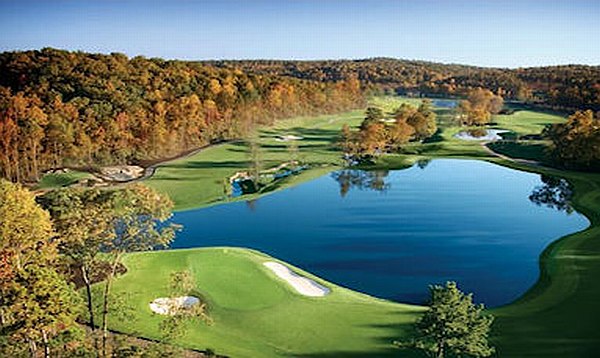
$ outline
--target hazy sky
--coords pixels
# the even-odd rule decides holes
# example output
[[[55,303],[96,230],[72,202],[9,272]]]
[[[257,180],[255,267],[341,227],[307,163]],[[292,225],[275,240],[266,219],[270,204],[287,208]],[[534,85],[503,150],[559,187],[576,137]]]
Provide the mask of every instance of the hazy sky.
[[[511,67],[569,63],[600,64],[600,0],[578,1],[527,0],[501,1],[432,0],[418,1],[350,0],[174,1],[120,1],[114,0],[92,1],[56,1],[0,0],[0,51],[34,49],[48,47],[95,52],[122,52],[126,55],[186,59],[231,59],[254,58],[306,59],[388,57],[481,65]]]

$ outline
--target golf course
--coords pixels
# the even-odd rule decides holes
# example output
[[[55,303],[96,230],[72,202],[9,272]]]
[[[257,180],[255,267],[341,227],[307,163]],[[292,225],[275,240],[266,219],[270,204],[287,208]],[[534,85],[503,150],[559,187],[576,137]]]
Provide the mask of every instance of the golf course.
[[[159,324],[163,318],[150,310],[148,302],[166,295],[170,272],[188,270],[193,273],[196,285],[195,295],[207,303],[212,323],[208,324],[198,319],[186,324],[187,332],[176,343],[185,347],[203,350],[207,349],[232,357],[269,357],[404,356],[418,353],[399,350],[392,345],[393,340],[410,338],[414,333],[411,324],[418,318],[423,307],[384,300],[349,290],[293,266],[294,262],[282,262],[263,253],[241,247],[204,247],[129,254],[124,258],[127,272],[115,281],[115,291],[127,298],[134,311],[132,320],[112,319],[111,329],[152,339],[160,339]],[[409,167],[420,160],[442,158],[480,160],[523,172],[555,176],[568,180],[575,192],[569,204],[590,221],[588,229],[555,239],[539,255],[539,277],[534,285],[516,301],[489,310],[496,317],[490,338],[500,357],[542,357],[591,356],[600,340],[600,334],[596,327],[599,314],[594,306],[600,297],[600,287],[596,279],[600,273],[600,244],[597,239],[600,234],[600,175],[553,169],[537,162],[541,151],[529,148],[546,144],[538,140],[516,142],[501,154],[494,152],[478,141],[466,141],[454,137],[465,128],[451,124],[452,108],[435,107],[440,129],[432,141],[407,145],[402,154],[381,156],[373,165],[361,169],[401,169]],[[146,184],[171,196],[178,211],[256,199],[312,180],[342,167],[341,152],[335,147],[343,124],[358,126],[365,114],[361,110],[336,115],[294,118],[277,122],[276,126],[260,129],[260,141],[265,168],[274,167],[289,160],[288,144],[276,139],[286,136],[298,136],[299,159],[309,169],[276,181],[258,193],[233,197],[226,195],[223,187],[227,178],[248,168],[248,150],[244,141],[216,145],[191,156],[161,164]],[[516,110],[513,114],[497,115],[489,128],[503,129],[520,136],[540,133],[546,125],[565,121],[560,115],[530,110]],[[279,261],[298,274],[313,280],[332,291],[323,297],[304,297],[262,264],[267,261]],[[389,112],[403,102],[418,103],[418,100],[398,97],[374,97],[370,104]]]
[[[343,0],[261,1],[53,1],[0,1],[0,205],[0,358],[394,358],[586,358],[600,355],[600,54],[592,40],[599,37],[600,1]]]

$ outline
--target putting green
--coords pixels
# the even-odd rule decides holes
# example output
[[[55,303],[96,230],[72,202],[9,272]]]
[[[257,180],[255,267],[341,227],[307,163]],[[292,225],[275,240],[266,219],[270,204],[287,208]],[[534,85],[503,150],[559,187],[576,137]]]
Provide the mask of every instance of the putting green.
[[[190,269],[196,281],[197,289],[192,295],[201,297],[208,302],[210,315],[215,322],[210,326],[196,319],[187,325],[187,334],[177,343],[183,346],[200,349],[210,348],[221,354],[237,357],[328,356],[350,355],[359,356],[378,356],[395,355],[399,351],[392,346],[393,340],[409,334],[411,325],[424,308],[384,301],[334,285],[287,264],[294,271],[331,289],[330,293],[323,297],[309,297],[300,295],[288,284],[262,264],[267,261],[282,262],[253,250],[234,248],[204,248],[132,254],[124,257],[128,272],[115,281],[114,289],[116,294],[126,299],[135,311],[135,320],[120,320],[115,316],[111,325],[113,329],[150,338],[160,339],[159,324],[163,317],[152,313],[148,304],[156,298],[168,296],[167,288],[170,272]]]

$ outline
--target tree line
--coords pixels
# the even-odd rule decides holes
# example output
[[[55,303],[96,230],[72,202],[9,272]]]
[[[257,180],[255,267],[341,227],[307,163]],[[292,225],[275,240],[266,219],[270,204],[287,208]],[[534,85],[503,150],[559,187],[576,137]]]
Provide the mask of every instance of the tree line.
[[[479,87],[488,89],[506,99],[524,101],[564,109],[585,109],[600,110],[600,66],[574,65],[555,66],[509,69],[505,68],[487,68],[471,66],[404,60],[389,58],[374,58],[361,60],[293,61],[254,60],[232,61],[212,61],[211,63],[223,68],[238,68],[256,73],[271,74],[321,81],[336,81],[357,77],[364,87],[376,91],[384,91],[403,94],[419,94],[449,96],[466,96],[469,91]]]
[[[363,106],[367,93],[384,92],[470,97],[481,88],[487,88],[494,97],[478,92],[492,101],[483,107],[461,108],[468,124],[483,124],[498,105],[500,97],[510,100],[522,100],[561,108],[600,109],[600,67],[578,65],[512,69],[495,69],[383,58],[333,61],[169,61],[139,57],[130,58],[118,53],[107,55],[64,51],[46,48],[38,51],[0,53],[0,176],[17,182],[36,181],[44,170],[63,166],[88,167],[111,164],[142,163],[176,155],[195,148],[224,140],[244,137],[256,124],[269,124],[277,119],[291,116],[335,112]]]
[[[275,119],[293,116],[336,112],[364,106],[364,97],[358,80],[351,78],[333,82],[322,82],[272,75],[256,74],[237,69],[219,68],[208,64],[137,57],[132,58],[116,53],[108,55],[64,51],[46,48],[40,51],[5,52],[0,55],[0,176],[13,181],[36,181],[43,170],[62,166],[87,167],[110,164],[136,163],[168,157],[211,143],[242,137],[257,124],[271,124]]]

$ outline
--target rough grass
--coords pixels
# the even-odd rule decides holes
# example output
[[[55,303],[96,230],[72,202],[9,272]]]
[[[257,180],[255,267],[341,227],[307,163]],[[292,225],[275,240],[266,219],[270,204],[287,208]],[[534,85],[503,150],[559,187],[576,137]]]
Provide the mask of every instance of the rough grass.
[[[336,356],[379,357],[396,355],[400,352],[391,344],[397,338],[410,335],[412,324],[424,308],[384,301],[331,284],[297,268],[292,269],[307,276],[332,289],[331,293],[324,297],[312,298],[299,295],[286,283],[278,278],[261,263],[275,259],[255,251],[235,248],[204,248],[133,254],[124,257],[129,272],[115,281],[114,288],[117,295],[127,299],[136,314],[134,320],[120,320],[115,316],[111,327],[122,332],[137,334],[149,338],[160,339],[159,323],[164,318],[151,312],[148,305],[153,299],[166,296],[170,272],[190,269],[196,280],[196,289],[192,294],[202,297],[208,303],[210,316],[215,322],[210,326],[197,319],[188,323],[186,335],[176,343],[186,347],[200,349],[211,348],[218,353],[234,357],[332,357]]]

